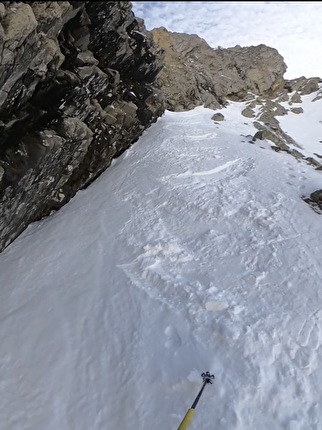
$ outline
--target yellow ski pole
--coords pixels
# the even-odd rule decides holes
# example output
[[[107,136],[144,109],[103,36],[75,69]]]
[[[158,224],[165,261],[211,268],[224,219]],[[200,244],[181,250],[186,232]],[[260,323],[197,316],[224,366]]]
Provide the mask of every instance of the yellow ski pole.
[[[208,371],[206,372],[201,374],[201,375],[203,379],[203,384],[197,396],[190,409],[188,410],[183,419],[177,430],[186,430],[188,427],[194,415],[195,411],[195,409],[199,401],[206,384],[211,384],[213,383],[214,375],[211,375]]]

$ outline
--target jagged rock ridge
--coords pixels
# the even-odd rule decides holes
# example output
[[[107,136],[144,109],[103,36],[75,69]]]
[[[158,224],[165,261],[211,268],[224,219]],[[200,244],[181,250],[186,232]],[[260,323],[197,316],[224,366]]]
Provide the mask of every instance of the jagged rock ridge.
[[[191,109],[199,105],[215,109],[223,106],[229,100],[245,100],[250,94],[273,96],[283,89],[284,83],[283,76],[286,70],[286,66],[282,57],[277,50],[263,45],[247,47],[237,46],[233,48],[221,49],[213,49],[201,38],[196,35],[192,35],[170,32],[163,28],[152,30],[154,40],[165,52],[165,64],[157,78],[157,83],[163,94],[167,109],[177,111]]]
[[[88,185],[110,164],[112,159],[121,153],[135,141],[145,129],[163,113],[164,107],[153,86],[153,82],[162,67],[162,56],[142,22],[133,15],[130,2],[95,1],[91,2],[74,1],[58,2],[26,1],[0,3],[0,163],[0,250],[10,243],[29,223],[46,215],[65,204],[78,190]]]

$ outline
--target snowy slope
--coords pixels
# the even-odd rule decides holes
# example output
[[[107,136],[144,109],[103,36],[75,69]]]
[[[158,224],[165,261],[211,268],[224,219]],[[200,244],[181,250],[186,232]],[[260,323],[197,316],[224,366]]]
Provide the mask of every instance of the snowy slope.
[[[226,120],[219,124],[212,122],[213,111],[201,107],[189,112],[167,113],[155,124],[87,190],[79,192],[71,202],[49,218],[30,226],[0,257],[1,354],[0,429],[6,430],[115,430],[176,429],[201,386],[200,372],[209,370],[215,374],[215,384],[206,388],[190,428],[208,430],[316,430],[322,428],[322,263],[322,219],[300,197],[321,187],[321,173],[285,153],[276,153],[266,145],[251,145],[241,136],[255,133],[251,121],[240,116],[244,104],[232,103],[224,112]]]

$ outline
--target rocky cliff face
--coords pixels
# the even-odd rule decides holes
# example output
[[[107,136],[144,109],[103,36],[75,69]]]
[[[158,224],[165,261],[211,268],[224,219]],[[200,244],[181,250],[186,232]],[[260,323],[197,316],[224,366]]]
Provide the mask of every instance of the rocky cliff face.
[[[202,39],[197,36],[170,32],[163,28],[152,30],[154,40],[165,52],[165,64],[157,79],[158,86],[162,89],[167,109],[177,111],[191,109],[199,105],[215,109],[223,106],[229,100],[245,100],[251,92],[256,95],[266,95],[271,97],[279,93],[284,88],[284,81],[283,76],[286,70],[286,66],[281,55],[274,49],[263,45],[247,47],[237,47],[225,49],[213,49]]]
[[[120,154],[134,142],[146,128],[162,114],[164,109],[153,85],[154,80],[162,67],[162,56],[142,22],[133,16],[130,2],[95,1],[47,2],[38,1],[8,2],[0,3],[0,213],[0,250],[10,243],[31,222],[62,206],[81,188],[85,187],[110,165],[112,159]]]
[[[318,90],[321,80],[317,78],[285,81],[283,77],[286,69],[282,56],[274,49],[263,45],[242,48],[212,49],[199,36],[173,33],[162,28],[147,32],[142,21],[133,16],[130,2],[94,1],[47,2],[37,1],[12,2],[7,1],[0,4],[0,251],[24,230],[28,224],[60,208],[80,189],[85,187],[110,165],[111,161],[136,141],[143,131],[163,113],[165,108],[175,111],[191,109],[199,105],[222,111],[215,113],[214,121],[224,120],[223,108],[231,101],[247,101],[242,115],[252,119],[257,132],[248,138],[251,143],[264,139],[271,140],[273,149],[286,151],[298,158],[303,158],[294,141],[280,127],[277,117],[290,111],[299,115],[301,96]],[[315,159],[307,160],[316,168],[322,168],[320,154]]]

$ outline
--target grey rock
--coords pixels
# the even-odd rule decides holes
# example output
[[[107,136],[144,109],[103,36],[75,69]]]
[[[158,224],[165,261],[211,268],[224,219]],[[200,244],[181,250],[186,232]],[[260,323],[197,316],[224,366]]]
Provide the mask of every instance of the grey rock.
[[[30,5],[20,2],[21,3],[9,4],[6,10],[2,21],[2,25],[4,30],[4,40],[6,47],[12,51],[16,49],[22,45],[26,40],[29,35],[35,30],[37,26],[37,22],[32,9]]]
[[[251,109],[257,108],[256,107],[257,105],[256,100],[252,100],[252,101],[247,103],[247,107]]]
[[[284,85],[285,89],[289,92],[291,92],[295,91],[302,95],[305,95],[318,91],[319,87],[319,83],[321,83],[322,79],[317,77],[310,78],[308,79],[303,76],[301,77],[296,79],[290,80],[286,80]]]
[[[247,107],[246,108],[242,110],[241,114],[246,117],[249,118],[251,118],[255,117],[255,113],[249,106]]]
[[[79,67],[83,66],[94,65],[98,65],[99,63],[99,61],[94,57],[92,52],[88,50],[87,50],[83,52],[79,52],[77,56],[75,61],[75,65]]]
[[[223,114],[221,113],[215,113],[212,117],[211,119],[215,121],[223,121],[225,118]]]
[[[305,158],[303,154],[297,150],[295,149],[289,149],[287,152],[292,155],[292,156],[298,160],[303,160]]]
[[[277,101],[277,103],[288,102],[289,100],[289,96],[286,90],[285,90],[278,96]]]
[[[317,94],[313,100],[312,100],[313,102],[321,99],[322,97],[322,89],[320,89],[317,93]]]
[[[285,142],[282,138],[272,131],[268,129],[264,129],[255,133],[253,140],[256,141],[257,139],[262,140],[269,140],[276,144],[280,151],[281,150],[287,151],[289,148]]]
[[[228,100],[247,100],[250,93],[256,94],[277,95],[284,87],[283,75],[286,70],[286,66],[281,55],[275,49],[262,45],[243,48],[239,46],[225,49],[212,49],[204,40],[197,36],[170,32],[163,28],[159,28],[152,31],[155,42],[165,51],[165,64],[157,79],[157,84],[163,94],[167,109],[177,111],[189,109],[199,105],[215,109],[224,106]]]
[[[253,121],[253,124],[256,129],[262,131],[260,130],[264,130],[268,127],[266,127],[261,123],[257,121]]]
[[[305,157],[305,160],[311,165],[315,167],[315,168],[320,170],[322,166],[320,162],[319,162],[315,159],[312,157]]]
[[[281,104],[276,103],[276,105],[274,111],[274,116],[282,116],[286,115],[288,111],[285,107],[280,105]]]
[[[319,214],[322,214],[322,190],[320,189],[319,189],[310,194],[308,197],[303,197],[303,200],[311,206],[313,210]]]
[[[300,94],[297,92],[295,92],[293,96],[292,96],[290,101],[292,102],[290,103],[302,103],[302,100]]]
[[[31,3],[32,10],[37,21],[37,32],[43,32],[49,38],[56,38],[66,22],[71,19],[70,12],[74,17],[73,11],[74,11],[73,7],[71,3],[66,1],[57,2],[53,1],[37,1]],[[76,14],[79,9],[78,7],[75,11]]]
[[[310,196],[311,200],[317,203],[321,203],[322,205],[322,190],[318,190],[310,194]]]
[[[264,122],[263,123],[268,125],[272,127],[273,126],[277,128],[279,124],[278,120],[275,117],[273,112],[269,109],[268,110],[264,110],[262,114],[260,115],[259,120],[260,121]]]
[[[304,112],[302,108],[300,107],[295,107],[297,108],[292,108],[290,109],[292,113],[299,114],[303,113]]]
[[[300,90],[302,95],[310,94],[310,93],[318,91],[319,87],[319,83],[322,82],[320,78],[309,78],[306,83],[302,86]]]
[[[47,215],[58,209],[72,198],[78,190],[86,187],[100,175],[111,163],[112,159],[118,156],[137,140],[144,130],[162,115],[165,107],[154,82],[163,65],[163,56],[160,48],[156,46],[150,33],[146,31],[143,22],[133,15],[130,2],[78,2],[2,2],[0,11],[3,17],[0,27],[0,245],[0,251],[14,240],[30,223]]]
[[[5,15],[5,7],[3,3],[0,3],[0,19],[4,19],[3,18]]]

